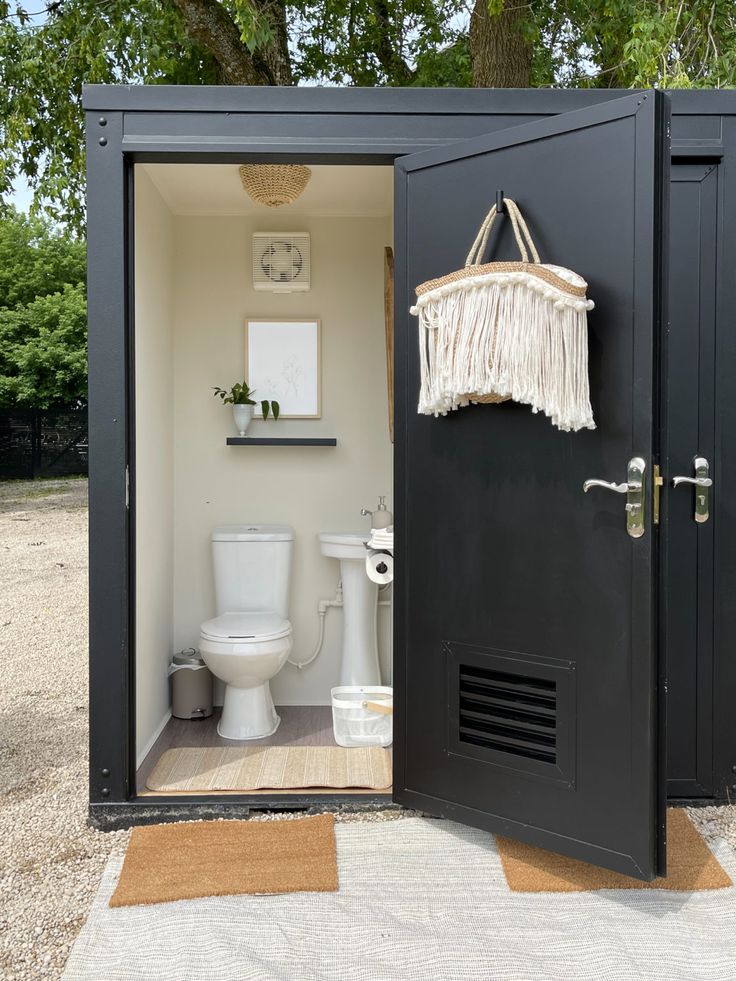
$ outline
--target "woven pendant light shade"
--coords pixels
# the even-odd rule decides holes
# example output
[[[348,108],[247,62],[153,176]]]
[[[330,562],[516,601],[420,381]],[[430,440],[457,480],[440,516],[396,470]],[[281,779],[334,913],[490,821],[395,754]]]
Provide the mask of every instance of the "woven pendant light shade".
[[[253,200],[269,207],[277,207],[294,202],[304,190],[311,175],[310,168],[300,165],[264,164],[262,165],[244,165],[239,168],[240,177],[244,189]]]

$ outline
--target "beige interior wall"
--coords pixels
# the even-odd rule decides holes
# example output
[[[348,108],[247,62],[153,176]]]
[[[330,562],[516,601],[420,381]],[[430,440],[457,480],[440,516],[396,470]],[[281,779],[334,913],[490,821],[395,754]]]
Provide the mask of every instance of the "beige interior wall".
[[[384,218],[290,218],[285,212],[259,216],[175,217],[174,330],[174,648],[198,645],[200,623],[215,612],[209,534],[215,525],[226,522],[287,522],[296,529],[290,615],[294,630],[294,658],[306,659],[313,650],[318,631],[317,602],[334,595],[338,574],[338,561],[320,556],[316,534],[324,530],[363,530],[369,523],[359,515],[362,505],[372,509],[381,493],[391,502],[391,446],[388,434],[383,299],[383,248],[390,243],[390,220]],[[337,436],[338,447],[227,447],[226,436],[235,434],[230,410],[212,397],[212,386],[228,387],[243,376],[245,318],[256,315],[274,317],[318,316],[322,323],[322,419],[311,421],[254,422],[249,433]],[[252,231],[310,231],[312,238],[313,286],[311,292],[280,295],[253,291],[250,272]],[[329,689],[337,680],[343,611],[329,610],[322,655],[302,673],[287,664],[271,685],[277,704],[329,704]],[[385,606],[378,611],[384,678],[389,676],[390,614]]]
[[[168,716],[170,702],[167,670],[173,643],[173,399],[173,336],[172,332],[174,223],[169,211],[147,174],[139,166],[136,170],[135,231],[136,264],[135,277],[136,455],[136,743],[139,760]]]

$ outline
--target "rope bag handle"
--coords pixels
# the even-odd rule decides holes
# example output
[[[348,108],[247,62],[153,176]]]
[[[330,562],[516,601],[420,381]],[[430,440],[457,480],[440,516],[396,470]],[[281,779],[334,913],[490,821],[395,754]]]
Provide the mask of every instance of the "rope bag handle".
[[[531,252],[533,263],[540,263],[540,257],[532,238],[527,225],[515,201],[509,198],[503,198],[511,221],[515,239],[523,262],[529,262],[529,252]],[[487,246],[489,238],[497,213],[495,202],[482,223],[465,262],[465,267],[473,266],[479,264]]]

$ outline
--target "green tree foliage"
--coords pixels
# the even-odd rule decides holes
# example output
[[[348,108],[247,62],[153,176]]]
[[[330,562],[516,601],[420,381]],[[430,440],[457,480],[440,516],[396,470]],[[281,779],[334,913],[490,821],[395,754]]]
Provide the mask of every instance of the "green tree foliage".
[[[72,404],[86,395],[86,324],[85,255],[84,244],[69,234],[54,230],[45,222],[37,218],[28,218],[11,210],[0,221],[0,406],[47,407],[56,404]]]
[[[85,242],[61,231],[53,231],[45,221],[21,214],[10,208],[0,221],[0,308],[13,308],[30,303],[37,297],[62,291],[66,284],[78,285],[84,283],[86,272]]]
[[[169,83],[410,85],[518,85],[602,87],[657,86],[732,86],[736,81],[736,3],[732,0],[539,0],[524,6],[515,0],[254,0],[39,0],[29,15],[20,3],[0,0],[0,193],[7,192],[18,173],[25,176],[50,214],[83,227],[84,165],[81,96],[83,83]]]
[[[34,13],[44,8],[44,20],[29,19],[23,5],[0,2],[0,194],[7,194],[15,176],[20,172],[45,201],[48,215],[81,226],[84,196],[84,140],[81,95],[83,83],[108,82],[217,83],[213,59],[185,34],[179,14],[156,0],[106,0],[75,0],[50,3],[46,9],[41,0],[31,9]]]
[[[533,84],[581,87],[732,87],[736,82],[736,4],[731,0],[567,0],[563,3],[548,0],[532,4],[533,16],[528,23],[534,39]]]
[[[408,0],[364,0],[346,3],[339,0],[320,0],[293,5],[291,24],[293,74],[296,81],[302,81],[364,86],[448,85],[471,85],[471,74],[466,40],[468,27],[465,0]]]

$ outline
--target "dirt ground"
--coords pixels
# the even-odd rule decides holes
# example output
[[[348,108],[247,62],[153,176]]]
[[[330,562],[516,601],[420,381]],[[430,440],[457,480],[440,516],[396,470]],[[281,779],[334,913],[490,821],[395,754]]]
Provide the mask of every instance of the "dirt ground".
[[[49,481],[0,483],[0,977],[5,981],[31,981],[60,977],[70,948],[84,920],[109,853],[124,851],[128,832],[100,833],[87,827],[87,484],[83,479]],[[707,837],[726,837],[736,848],[736,807],[692,809],[690,813]],[[395,813],[371,815],[370,820],[396,818]]]

